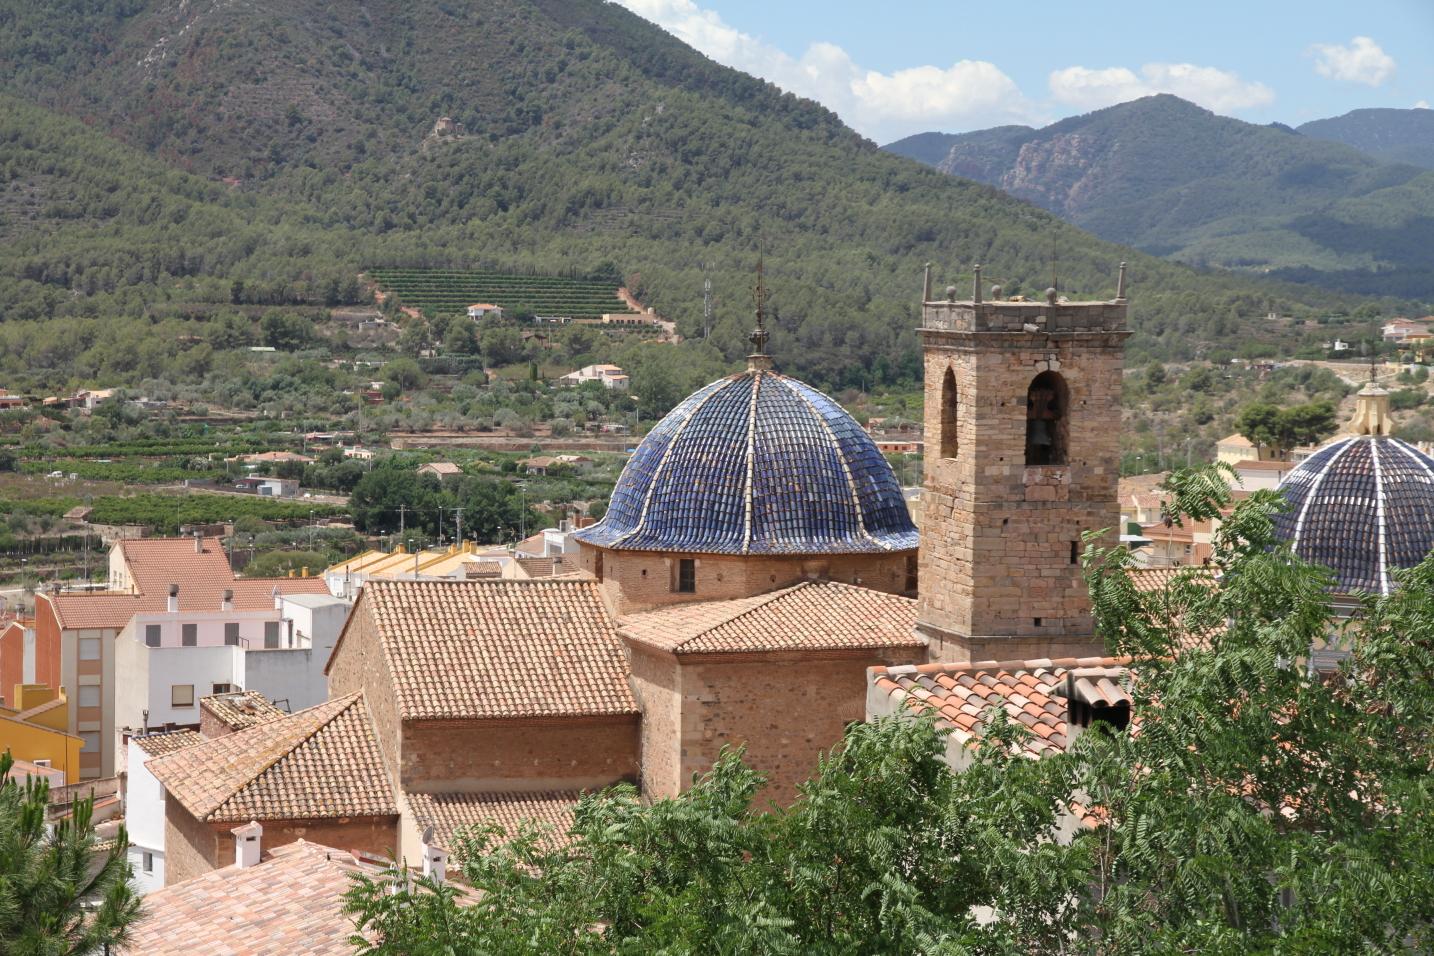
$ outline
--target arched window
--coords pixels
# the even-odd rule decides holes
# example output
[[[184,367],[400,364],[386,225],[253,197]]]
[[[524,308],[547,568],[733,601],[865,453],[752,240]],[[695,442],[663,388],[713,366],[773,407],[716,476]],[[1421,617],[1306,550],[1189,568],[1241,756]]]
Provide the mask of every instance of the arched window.
[[[1068,417],[1068,389],[1063,378],[1057,372],[1045,371],[1036,376],[1028,389],[1026,425],[1026,466],[1066,465],[1067,457]]]
[[[953,369],[948,367],[943,378],[941,397],[940,424],[940,456],[944,458],[956,458],[958,449],[957,427],[958,421],[957,387]]]

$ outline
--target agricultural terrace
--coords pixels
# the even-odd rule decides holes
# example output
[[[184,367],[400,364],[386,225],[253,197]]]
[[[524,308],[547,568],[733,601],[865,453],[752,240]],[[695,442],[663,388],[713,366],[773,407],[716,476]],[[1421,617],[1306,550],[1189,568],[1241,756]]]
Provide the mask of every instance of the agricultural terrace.
[[[470,304],[487,303],[498,305],[510,314],[533,314],[595,319],[604,314],[631,314],[632,309],[617,295],[617,288],[611,281],[567,277],[455,271],[397,269],[374,269],[367,274],[383,291],[397,295],[403,305],[436,315],[464,314]]]

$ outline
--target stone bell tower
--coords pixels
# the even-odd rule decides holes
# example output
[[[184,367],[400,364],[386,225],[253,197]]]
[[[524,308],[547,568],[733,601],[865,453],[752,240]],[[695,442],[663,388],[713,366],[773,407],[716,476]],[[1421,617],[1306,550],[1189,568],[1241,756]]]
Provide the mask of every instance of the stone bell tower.
[[[983,300],[979,264],[970,300],[959,301],[952,286],[944,299],[931,300],[929,265],[923,291],[922,339],[925,379],[925,476],[922,507],[918,628],[929,638],[932,661],[1004,660],[1104,654],[1095,632],[1080,562],[1083,531],[1106,529],[1114,542],[1119,524],[1118,490],[1123,352],[1126,337],[1125,266],[1122,262],[1114,301],[1068,303],[1049,288],[1042,302],[1002,299],[998,286]]]

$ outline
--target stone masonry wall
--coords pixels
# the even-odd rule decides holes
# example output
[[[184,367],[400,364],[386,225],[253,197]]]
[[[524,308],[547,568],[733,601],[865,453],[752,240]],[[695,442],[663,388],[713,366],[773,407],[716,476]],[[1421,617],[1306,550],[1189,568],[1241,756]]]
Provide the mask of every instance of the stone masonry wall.
[[[381,648],[379,635],[367,603],[361,596],[350,614],[340,641],[335,647],[327,668],[330,699],[359,691],[365,692],[365,700],[392,785],[397,789],[402,749],[397,701],[389,666]]]
[[[786,804],[795,798],[797,784],[810,778],[816,770],[819,755],[839,744],[848,723],[865,719],[867,666],[924,663],[926,650],[915,648],[832,659],[813,659],[812,655],[746,656],[744,661],[728,663],[714,662],[711,656],[697,662],[679,659],[682,691],[680,784],[685,790],[693,775],[710,770],[724,745],[747,744],[747,763],[766,774],[769,784],[756,796],[759,807],[770,801]]]
[[[923,509],[919,623],[932,640],[931,658],[956,661],[1073,655],[1099,652],[1079,560],[1082,532],[1108,528],[1110,541],[1118,534],[1119,512],[1117,494],[1123,331],[1096,331],[1073,334],[928,332],[924,331],[926,448],[939,450],[942,424],[942,384],[948,368],[954,372],[957,388],[957,447],[954,459],[927,454]],[[1026,392],[1036,375],[1048,370],[1060,373],[1068,388],[1066,464],[1025,466]]]
[[[806,580],[830,580],[852,583],[891,593],[903,593],[906,588],[908,551],[863,555],[790,556],[786,557],[695,554],[601,550],[602,575],[598,575],[598,548],[584,544],[580,546],[579,566],[602,579],[605,600],[614,614],[621,615],[684,602],[722,600],[760,594]],[[679,594],[674,586],[678,559],[695,559],[696,592]]]
[[[553,718],[526,720],[404,721],[402,776],[405,791],[510,791],[597,788],[638,777],[639,719],[636,714],[617,718]]]
[[[640,753],[642,790],[645,797],[653,799],[675,796],[682,789],[680,724],[681,718],[680,673],[675,656],[650,650],[639,644],[629,642],[627,647],[634,695],[642,712]]]

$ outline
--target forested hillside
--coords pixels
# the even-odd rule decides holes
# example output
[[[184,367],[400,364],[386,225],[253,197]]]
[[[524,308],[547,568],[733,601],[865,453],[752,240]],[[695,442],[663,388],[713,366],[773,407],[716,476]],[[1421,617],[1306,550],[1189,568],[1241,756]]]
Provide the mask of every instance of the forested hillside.
[[[1341,116],[1307,122],[1297,127],[1297,131],[1312,138],[1342,143],[1374,157],[1390,162],[1405,163],[1434,170],[1434,110],[1426,108],[1405,109],[1383,108],[1356,109]]]
[[[1353,310],[1362,300],[1307,288],[1198,272],[1098,240],[1023,202],[880,151],[820,107],[709,61],[621,7],[592,0],[524,0],[243,4],[206,0],[49,4],[0,0],[0,78],[8,95],[0,112],[0,371],[58,382],[109,376],[135,382],[185,361],[202,370],[252,338],[263,308],[319,309],[363,298],[355,277],[361,269],[437,267],[582,274],[614,261],[639,298],[699,337],[703,275],[713,279],[717,315],[710,343],[681,346],[696,364],[741,356],[750,319],[750,275],[759,247],[765,248],[775,316],[772,349],[785,369],[829,387],[909,380],[917,374],[914,324],[922,263],[936,262],[938,284],[970,282],[962,269],[975,260],[1010,292],[1043,290],[1054,273],[1070,295],[1109,295],[1120,259],[1131,258],[1135,357],[1182,358],[1243,347],[1252,321],[1273,309],[1299,316]],[[456,125],[433,133],[444,115]]]
[[[1423,251],[1434,241],[1434,174],[1412,165],[1387,162],[1354,148],[1356,142],[1377,143],[1373,134],[1314,137],[1278,125],[1258,126],[1215,114],[1172,96],[1161,94],[1060,121],[1040,130],[1012,125],[959,135],[921,134],[885,147],[954,175],[976,179],[1033,202],[1102,237],[1190,264],[1281,276],[1364,293],[1434,300],[1434,271]]]

